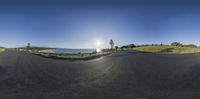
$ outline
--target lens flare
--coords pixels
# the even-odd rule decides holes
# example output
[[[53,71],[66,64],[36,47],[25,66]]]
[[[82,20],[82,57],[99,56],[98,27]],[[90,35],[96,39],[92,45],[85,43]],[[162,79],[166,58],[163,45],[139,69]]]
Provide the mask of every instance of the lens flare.
[[[101,49],[96,49],[96,52],[101,52]]]

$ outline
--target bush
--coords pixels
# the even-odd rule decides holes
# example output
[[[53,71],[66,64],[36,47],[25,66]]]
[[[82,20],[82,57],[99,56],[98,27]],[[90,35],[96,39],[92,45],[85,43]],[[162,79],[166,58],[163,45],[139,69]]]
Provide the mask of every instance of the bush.
[[[131,44],[127,46],[130,48],[135,48],[137,46],[133,44]]]
[[[120,47],[123,48],[135,48],[137,46],[134,44],[129,44],[131,45],[127,45]]]
[[[184,46],[179,42],[173,42],[172,41],[171,46],[175,46],[182,47]]]

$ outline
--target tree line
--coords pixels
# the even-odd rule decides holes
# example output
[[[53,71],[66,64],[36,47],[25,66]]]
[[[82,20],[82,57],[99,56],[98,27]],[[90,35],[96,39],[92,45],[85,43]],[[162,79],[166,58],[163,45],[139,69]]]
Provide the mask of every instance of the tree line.
[[[114,47],[114,41],[112,40],[110,41],[111,49],[117,49],[116,50],[120,48],[121,50],[126,49],[138,47],[149,46],[170,46],[168,45],[166,45],[162,43],[160,44],[150,44],[138,45],[132,44],[121,46],[122,47],[115,46],[115,48]],[[194,48],[199,47],[197,45],[193,44],[183,44],[179,42],[173,42],[170,44],[171,46],[184,47],[190,47]]]
[[[173,42],[172,41],[171,46],[184,47],[195,47],[193,48],[199,47],[197,45],[193,44],[183,44],[179,42]]]

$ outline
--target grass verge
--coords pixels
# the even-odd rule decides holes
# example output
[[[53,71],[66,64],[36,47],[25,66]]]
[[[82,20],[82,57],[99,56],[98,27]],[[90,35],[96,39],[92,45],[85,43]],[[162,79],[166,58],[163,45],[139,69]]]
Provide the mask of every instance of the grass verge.
[[[196,53],[200,52],[200,48],[196,48],[186,47],[174,47],[173,50],[170,51],[173,53],[179,53],[181,54],[184,53],[182,54],[187,53]]]
[[[45,53],[33,53],[33,54],[47,58],[57,59],[70,60],[88,60],[98,58],[102,56],[104,55],[94,54],[71,54],[73,55],[65,54],[59,54]]]
[[[134,50],[143,52],[158,53],[165,53],[180,54],[191,53],[195,53],[200,52],[200,48],[185,47],[181,47],[171,46],[145,46],[143,47],[137,47],[132,50]]]
[[[132,48],[137,51],[148,52],[154,53],[163,51],[163,50],[171,48],[171,46],[142,46],[144,47],[140,47]]]

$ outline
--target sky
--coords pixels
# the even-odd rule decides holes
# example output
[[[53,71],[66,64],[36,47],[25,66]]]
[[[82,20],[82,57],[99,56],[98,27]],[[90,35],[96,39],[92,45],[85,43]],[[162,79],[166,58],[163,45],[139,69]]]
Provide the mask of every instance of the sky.
[[[200,2],[192,0],[185,1],[183,0],[122,0],[75,0],[71,1],[63,0],[4,0],[6,1],[0,0],[0,46],[9,47],[17,47],[26,46],[27,43],[31,43],[32,46],[57,47],[60,48],[108,48],[110,39],[114,41],[115,45],[120,46],[134,43],[135,44],[161,44],[159,43],[169,44],[175,41],[181,42],[187,44],[195,44],[200,45]]]

